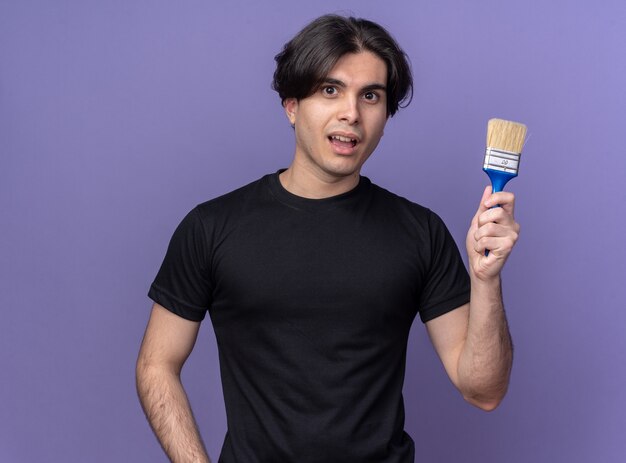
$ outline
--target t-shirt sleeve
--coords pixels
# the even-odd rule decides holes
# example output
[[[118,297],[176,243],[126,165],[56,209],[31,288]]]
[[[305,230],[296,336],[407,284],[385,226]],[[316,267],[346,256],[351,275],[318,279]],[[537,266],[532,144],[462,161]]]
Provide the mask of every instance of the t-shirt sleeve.
[[[175,231],[170,241],[165,257],[158,273],[150,288],[148,295],[152,300],[174,313],[188,320],[197,321],[203,320],[211,302],[211,290],[208,249],[209,243],[197,207],[184,218]]]
[[[467,303],[470,298],[470,279],[455,242],[441,218],[431,211],[429,217],[430,250],[431,259],[424,286],[421,293],[419,306],[421,319],[424,323]]]

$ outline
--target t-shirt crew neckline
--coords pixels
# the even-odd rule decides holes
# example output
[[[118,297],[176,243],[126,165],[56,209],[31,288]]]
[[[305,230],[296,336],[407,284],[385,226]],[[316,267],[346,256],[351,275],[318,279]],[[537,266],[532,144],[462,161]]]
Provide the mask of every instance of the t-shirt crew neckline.
[[[368,190],[371,183],[367,177],[359,176],[359,183],[351,190],[338,195],[319,199],[306,198],[294,194],[285,189],[280,181],[279,174],[283,172],[287,169],[281,169],[276,172],[268,176],[268,185],[273,195],[281,202],[291,207],[303,210],[314,211],[327,210],[353,201]]]

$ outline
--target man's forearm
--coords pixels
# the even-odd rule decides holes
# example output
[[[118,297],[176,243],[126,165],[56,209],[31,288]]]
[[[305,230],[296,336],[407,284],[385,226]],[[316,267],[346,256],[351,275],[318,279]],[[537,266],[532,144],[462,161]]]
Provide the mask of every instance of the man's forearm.
[[[150,424],[163,449],[173,463],[211,463],[200,436],[185,392],[181,383],[179,375],[159,367],[141,365],[141,361],[137,367],[137,390],[143,409]]]
[[[472,283],[467,337],[460,355],[458,366],[459,387],[466,399],[471,403],[486,410],[492,410],[497,406],[504,396],[508,387],[513,357],[513,348],[502,300],[501,284],[500,277],[490,282],[477,281],[474,277]]]

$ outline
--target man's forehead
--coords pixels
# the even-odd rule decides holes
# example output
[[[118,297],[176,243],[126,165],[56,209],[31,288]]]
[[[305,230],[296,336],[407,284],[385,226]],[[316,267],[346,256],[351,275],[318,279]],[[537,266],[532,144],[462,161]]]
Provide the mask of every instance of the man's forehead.
[[[369,51],[363,51],[356,53],[347,53],[340,57],[323,81],[328,82],[333,82],[347,86],[357,85],[364,86],[371,86],[373,85],[385,87],[387,83],[387,65],[379,56]]]

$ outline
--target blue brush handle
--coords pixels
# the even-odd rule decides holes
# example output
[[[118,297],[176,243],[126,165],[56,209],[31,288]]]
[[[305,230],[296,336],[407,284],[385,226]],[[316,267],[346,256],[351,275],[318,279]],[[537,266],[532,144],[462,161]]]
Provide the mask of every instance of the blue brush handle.
[[[508,181],[517,176],[517,174],[510,173],[486,168],[483,169],[489,177],[492,183],[492,187],[493,193],[503,191],[504,187]]]
[[[483,168],[489,177],[492,183],[492,193],[503,191],[504,187],[508,181],[517,176],[517,174],[509,173],[491,169]],[[485,250],[485,256],[489,256],[489,250]],[[493,206],[496,207],[501,207],[499,206]]]

